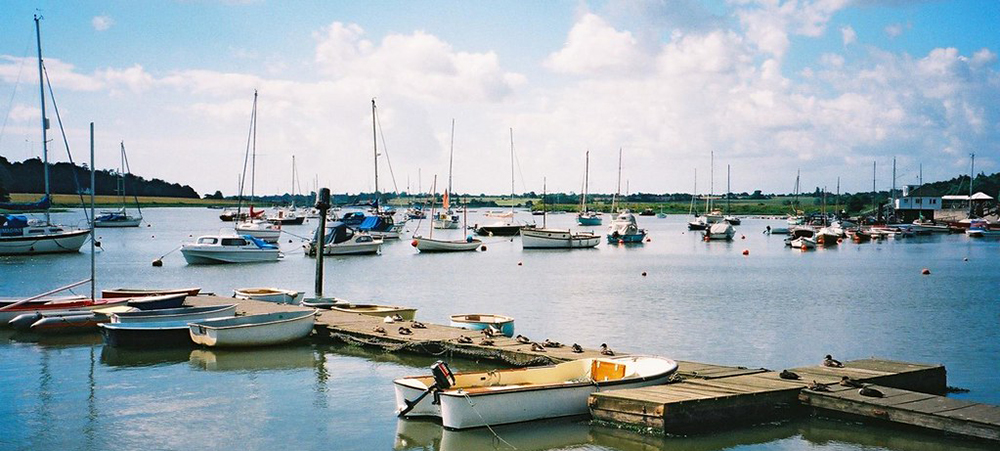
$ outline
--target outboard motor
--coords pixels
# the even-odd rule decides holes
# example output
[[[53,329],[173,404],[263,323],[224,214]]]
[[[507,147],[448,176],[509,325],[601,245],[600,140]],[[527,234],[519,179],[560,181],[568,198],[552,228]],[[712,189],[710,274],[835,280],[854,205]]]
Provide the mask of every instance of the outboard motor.
[[[413,401],[405,400],[406,406],[398,411],[397,417],[402,417],[412,410],[428,395],[434,393],[434,399],[433,404],[439,404],[438,394],[441,390],[445,390],[453,386],[456,381],[453,373],[444,361],[440,360],[431,365],[431,369],[434,380],[434,384],[429,387],[415,399]]]

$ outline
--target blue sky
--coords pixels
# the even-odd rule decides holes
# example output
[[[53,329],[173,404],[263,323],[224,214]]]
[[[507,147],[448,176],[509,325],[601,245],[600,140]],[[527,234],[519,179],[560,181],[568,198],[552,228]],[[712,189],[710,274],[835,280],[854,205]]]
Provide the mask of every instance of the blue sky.
[[[456,190],[474,192],[503,192],[509,184],[508,128],[512,127],[524,177],[517,189],[539,190],[544,176],[554,190],[577,191],[583,175],[583,152],[592,150],[592,191],[614,191],[617,148],[625,148],[624,173],[634,191],[661,192],[690,191],[695,167],[702,173],[698,190],[706,191],[710,152],[716,152],[716,173],[733,164],[733,190],[789,191],[800,168],[804,187],[834,186],[839,176],[846,191],[869,190],[871,161],[886,169],[897,156],[901,183],[913,181],[920,164],[928,181],[968,171],[968,153],[977,152],[977,170],[995,173],[1000,152],[1000,34],[992,29],[1000,20],[1000,2],[871,0],[727,1],[668,0],[649,2],[616,1],[460,2],[433,1],[328,2],[208,1],[160,2],[0,2],[0,112],[7,124],[0,138],[0,154],[16,161],[38,153],[38,109],[32,14],[41,9],[44,54],[77,160],[85,153],[87,122],[98,124],[98,166],[114,167],[117,143],[124,140],[136,173],[192,185],[196,190],[233,192],[242,157],[253,89],[260,89],[258,186],[264,191],[287,191],[291,155],[296,154],[304,180],[315,179],[339,192],[371,189],[370,98],[378,97],[383,131],[399,189],[404,189],[408,175],[415,191],[418,167],[426,190],[433,173],[446,177],[451,117],[456,119]],[[52,157],[64,161],[66,152],[55,145]],[[892,183],[887,172],[880,174],[880,189]]]

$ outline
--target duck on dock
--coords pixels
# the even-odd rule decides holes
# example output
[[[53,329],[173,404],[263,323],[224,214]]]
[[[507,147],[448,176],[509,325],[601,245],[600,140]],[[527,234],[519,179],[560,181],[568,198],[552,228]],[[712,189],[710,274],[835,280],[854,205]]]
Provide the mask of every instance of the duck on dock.
[[[562,343],[545,339],[543,343],[542,344],[543,347],[556,348],[560,348],[564,346]]]
[[[527,344],[531,342],[531,341],[528,337],[518,334],[515,338],[515,340],[519,343],[523,344]]]
[[[571,348],[572,352],[577,353],[582,353],[585,351],[584,350],[579,344],[575,343],[574,343]]]
[[[546,351],[545,347],[537,343],[532,343],[531,346],[531,350],[537,352],[546,352]]]
[[[881,398],[885,395],[880,391],[867,385],[865,385],[859,389],[858,393],[863,396]]]
[[[793,372],[786,369],[782,370],[779,374],[780,379],[792,380],[796,380],[800,379],[800,376],[796,373]]]
[[[613,356],[615,355],[614,351],[610,349],[606,343],[602,343],[600,347],[600,352],[602,355]]]
[[[862,383],[845,375],[846,376],[842,376],[841,380],[839,383],[839,385],[847,387],[858,388],[862,388],[865,386]]]
[[[843,363],[835,359],[831,355],[827,354],[822,363],[823,366],[827,367],[840,368],[844,367]]]
[[[820,383],[814,380],[809,384],[808,383],[807,389],[814,391],[821,392],[828,392],[830,391],[827,385]]]

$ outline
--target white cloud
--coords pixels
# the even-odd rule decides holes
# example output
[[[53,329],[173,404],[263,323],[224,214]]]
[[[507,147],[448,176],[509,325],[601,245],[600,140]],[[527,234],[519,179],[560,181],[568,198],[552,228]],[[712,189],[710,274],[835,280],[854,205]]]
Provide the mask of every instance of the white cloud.
[[[842,37],[842,42],[845,47],[849,45],[853,44],[857,42],[857,35],[854,29],[850,26],[845,26],[840,29]]]
[[[833,14],[848,5],[848,0],[816,0],[788,1],[768,0],[760,2],[752,2],[745,0],[737,0],[733,5],[737,7],[736,14],[745,29],[746,37],[761,50],[780,58],[785,54],[790,44],[789,38],[790,34],[814,37],[824,34],[826,26]]]
[[[629,31],[617,31],[600,17],[592,13],[587,13],[573,26],[562,49],[550,55],[545,61],[545,65],[552,70],[558,72],[576,74],[614,73],[623,74],[643,69],[649,59],[640,50],[637,41]]]
[[[409,34],[389,34],[377,45],[363,38],[364,32],[358,25],[335,22],[321,32],[313,35],[317,41],[316,60],[322,71],[336,81],[348,80],[362,85],[377,86],[379,90],[406,91],[427,100],[478,101],[495,102],[509,96],[518,85],[524,82],[523,75],[502,71],[497,53],[492,52],[476,53],[455,51],[451,45],[430,34],[420,31]]]
[[[890,38],[894,38],[900,36],[903,32],[903,28],[902,24],[895,23],[897,24],[893,24],[887,25],[884,29],[886,35]]]
[[[111,28],[115,23],[115,22],[110,16],[106,15],[102,15],[93,17],[91,22],[93,27],[96,31],[105,31]]]

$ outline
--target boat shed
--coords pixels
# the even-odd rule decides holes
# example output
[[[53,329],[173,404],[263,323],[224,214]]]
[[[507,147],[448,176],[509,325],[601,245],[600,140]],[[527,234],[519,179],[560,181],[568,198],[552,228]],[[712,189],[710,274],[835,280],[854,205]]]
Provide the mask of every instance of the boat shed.
[[[921,219],[929,220],[934,218],[934,212],[942,209],[942,195],[934,188],[927,185],[906,185],[902,191],[902,197],[895,199],[895,203],[894,208],[897,221],[904,222],[910,222],[914,220]]]

